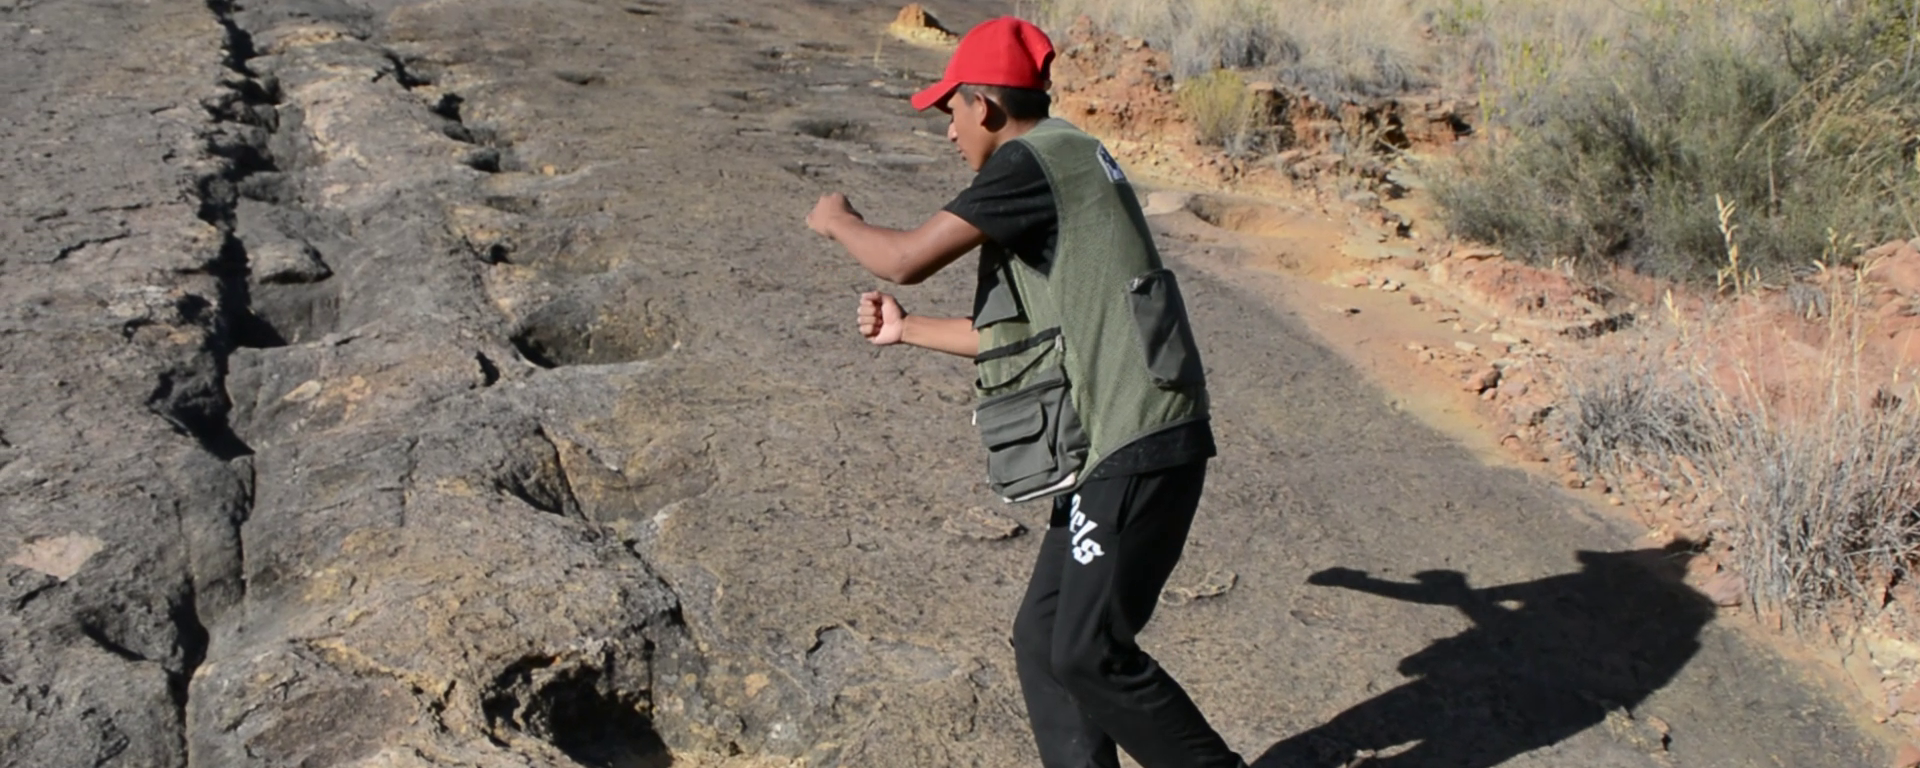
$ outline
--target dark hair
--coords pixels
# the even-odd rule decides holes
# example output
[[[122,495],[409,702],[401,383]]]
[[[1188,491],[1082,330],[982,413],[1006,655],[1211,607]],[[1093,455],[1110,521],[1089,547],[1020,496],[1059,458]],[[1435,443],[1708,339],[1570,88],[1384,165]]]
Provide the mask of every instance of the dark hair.
[[[1051,96],[1044,90],[984,85],[962,84],[955,93],[970,104],[977,98],[989,98],[997,103],[1008,118],[1021,121],[1040,120],[1050,116]]]

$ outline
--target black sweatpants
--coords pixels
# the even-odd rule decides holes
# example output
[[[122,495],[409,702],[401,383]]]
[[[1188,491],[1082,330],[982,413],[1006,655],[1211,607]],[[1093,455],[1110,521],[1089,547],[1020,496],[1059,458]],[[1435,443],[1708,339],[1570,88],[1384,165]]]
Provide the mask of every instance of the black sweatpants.
[[[1017,669],[1043,765],[1047,768],[1118,768],[1116,743],[1145,768],[1234,768],[1242,764],[1180,687],[1158,663],[1136,645],[1135,636],[1152,615],[1161,590],[1180,557],[1204,485],[1205,461],[1165,470],[1086,482],[1076,495],[1055,497],[1052,519],[1014,628]]]

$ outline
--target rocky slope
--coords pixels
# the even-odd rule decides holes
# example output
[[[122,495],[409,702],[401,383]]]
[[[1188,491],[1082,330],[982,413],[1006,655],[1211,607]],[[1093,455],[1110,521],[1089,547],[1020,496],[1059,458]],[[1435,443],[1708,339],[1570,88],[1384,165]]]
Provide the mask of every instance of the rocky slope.
[[[0,541],[9,610],[0,615],[0,764],[10,766],[620,766],[800,759],[810,765],[1007,765],[1033,761],[1004,640],[1041,513],[993,503],[980,482],[964,362],[864,346],[848,330],[852,296],[871,282],[798,223],[818,193],[843,188],[879,222],[909,224],[966,181],[935,121],[909,113],[901,97],[938,70],[941,56],[880,38],[895,9],[860,3],[220,1],[13,3],[0,6],[0,275]],[[1710,624],[1710,606],[1666,578],[1684,553],[1641,551],[1540,482],[1494,470],[1391,408],[1272,301],[1266,282],[1210,250],[1178,247],[1213,370],[1222,453],[1192,546],[1148,640],[1248,756],[1333,765],[1361,752],[1458,765],[1806,765],[1876,759],[1877,748],[1790,668]],[[960,269],[906,295],[916,312],[964,309],[968,277]],[[960,2],[942,16],[959,29],[1002,7]]]

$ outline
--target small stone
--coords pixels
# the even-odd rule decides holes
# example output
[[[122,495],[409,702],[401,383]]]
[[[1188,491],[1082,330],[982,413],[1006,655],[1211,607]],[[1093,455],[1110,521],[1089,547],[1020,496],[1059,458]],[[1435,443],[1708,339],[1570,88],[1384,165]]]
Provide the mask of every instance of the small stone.
[[[1014,538],[1024,533],[1027,529],[1018,522],[981,507],[971,507],[964,512],[947,518],[942,524],[942,530],[954,536],[985,541],[996,541]]]
[[[1908,688],[1895,702],[1894,709],[1896,713],[1920,714],[1920,683],[1916,683]]]
[[[1170,586],[1163,591],[1159,602],[1168,605],[1180,605],[1221,596],[1232,590],[1237,583],[1237,574],[1229,570],[1209,572],[1196,584],[1189,586]]]
[[[1417,342],[1410,342],[1406,345],[1408,350],[1416,352],[1422,352],[1428,349],[1427,345]]]
[[[319,380],[309,380],[297,386],[281,397],[281,401],[291,403],[298,403],[305,402],[314,398],[322,391],[323,386]]]
[[[1478,394],[1489,391],[1499,383],[1501,375],[1500,369],[1488,367],[1472,375],[1465,383],[1464,388],[1469,391]]]
[[[1193,196],[1189,193],[1168,191],[1156,191],[1148,194],[1143,210],[1143,214],[1149,216],[1155,216],[1175,213],[1186,210]]]
[[[1477,353],[1479,348],[1477,344],[1465,341],[1455,341],[1454,346],[1459,350],[1470,354]]]
[[[1736,607],[1744,602],[1746,594],[1746,582],[1732,571],[1721,571],[1706,578],[1699,587],[1699,592],[1715,604],[1724,607]]]
[[[1617,507],[1624,506],[1624,501],[1616,496],[1609,496],[1606,501],[1609,506]]]
[[[1580,489],[1585,488],[1587,484],[1584,478],[1577,474],[1569,474],[1563,477],[1563,484],[1570,489]]]
[[[1474,328],[1473,333],[1480,334],[1488,332],[1498,328],[1498,323],[1486,322],[1478,325]]]

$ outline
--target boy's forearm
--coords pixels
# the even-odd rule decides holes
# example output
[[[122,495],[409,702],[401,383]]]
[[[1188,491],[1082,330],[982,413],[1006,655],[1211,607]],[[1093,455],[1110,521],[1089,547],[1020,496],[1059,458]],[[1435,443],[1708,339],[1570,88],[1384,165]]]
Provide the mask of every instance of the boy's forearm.
[[[973,328],[971,318],[959,317],[928,317],[908,314],[903,320],[901,343],[970,358],[978,353],[978,331]]]
[[[868,224],[858,216],[846,215],[834,219],[827,227],[831,238],[842,245],[854,259],[875,276],[896,284],[910,284],[918,282],[926,276],[910,273],[904,262],[900,240],[906,233]]]

